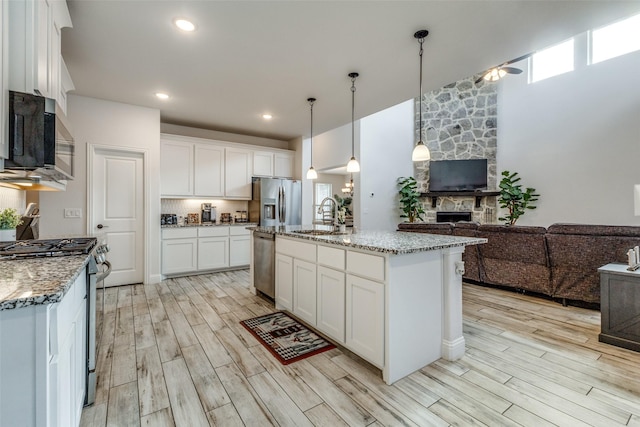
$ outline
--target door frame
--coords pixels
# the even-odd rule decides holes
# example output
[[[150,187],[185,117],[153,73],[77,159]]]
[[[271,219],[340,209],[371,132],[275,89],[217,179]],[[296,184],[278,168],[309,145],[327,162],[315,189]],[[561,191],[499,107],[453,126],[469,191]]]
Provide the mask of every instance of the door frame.
[[[147,217],[147,213],[150,212],[150,202],[149,198],[150,190],[150,169],[148,164],[149,158],[148,150],[143,148],[87,143],[87,202],[87,233],[92,236],[95,225],[94,223],[92,206],[94,201],[93,188],[94,181],[92,173],[97,150],[117,151],[129,154],[137,154],[142,155],[143,195],[143,210],[142,214],[143,228],[143,246],[142,250],[143,264],[143,284],[150,283],[150,270],[148,257],[150,245],[150,222]]]

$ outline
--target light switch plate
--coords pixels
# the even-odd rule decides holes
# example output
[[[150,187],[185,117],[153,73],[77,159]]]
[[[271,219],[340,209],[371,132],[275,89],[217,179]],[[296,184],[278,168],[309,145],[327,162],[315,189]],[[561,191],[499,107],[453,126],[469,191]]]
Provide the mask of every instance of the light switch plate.
[[[80,208],[65,208],[64,211],[64,217],[67,218],[81,218],[82,214],[82,209]]]

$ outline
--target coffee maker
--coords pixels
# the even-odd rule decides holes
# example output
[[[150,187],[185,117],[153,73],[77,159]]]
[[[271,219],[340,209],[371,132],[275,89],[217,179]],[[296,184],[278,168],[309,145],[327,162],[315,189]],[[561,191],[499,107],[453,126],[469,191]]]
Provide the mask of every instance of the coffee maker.
[[[216,208],[210,203],[202,203],[201,206],[201,223],[215,223],[216,219]]]

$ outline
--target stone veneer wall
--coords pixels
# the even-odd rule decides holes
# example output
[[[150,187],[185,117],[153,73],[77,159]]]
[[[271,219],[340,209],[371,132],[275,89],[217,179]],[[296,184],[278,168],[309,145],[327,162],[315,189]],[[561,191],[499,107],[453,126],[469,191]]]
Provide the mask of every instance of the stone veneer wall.
[[[424,141],[431,153],[431,160],[488,159],[488,190],[496,190],[497,186],[496,154],[497,150],[497,84],[483,81],[475,85],[475,81],[480,76],[474,76],[448,85],[440,89],[423,95],[422,100]],[[475,197],[438,197],[436,208],[432,208],[431,199],[426,196],[423,201],[426,222],[436,222],[436,211],[472,211],[472,220],[482,223],[493,223],[497,221],[497,197],[483,197],[480,208],[475,208]],[[414,176],[418,182],[420,191],[427,192],[429,188],[429,161],[414,163]],[[419,131],[419,105],[416,97],[415,105],[416,137]]]

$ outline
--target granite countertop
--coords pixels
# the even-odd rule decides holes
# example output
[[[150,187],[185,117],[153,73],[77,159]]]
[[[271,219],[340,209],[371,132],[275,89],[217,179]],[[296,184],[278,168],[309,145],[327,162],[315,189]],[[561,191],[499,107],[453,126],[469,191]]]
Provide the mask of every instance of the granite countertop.
[[[296,233],[296,231],[313,229],[322,230],[330,230],[331,226],[303,226],[268,227],[260,226],[250,227],[251,230],[284,236],[356,248],[380,253],[399,254],[411,253],[486,243],[488,239],[457,236],[404,232],[374,231],[359,231],[353,234],[335,235],[313,235]]]
[[[0,311],[36,305],[46,305],[60,302],[64,296],[79,275],[83,273],[91,255],[85,253],[84,255],[0,260]]]
[[[258,224],[256,223],[201,223],[194,224],[176,225],[178,224],[161,225],[161,228],[180,228],[201,227],[206,227],[229,226],[255,226]]]

